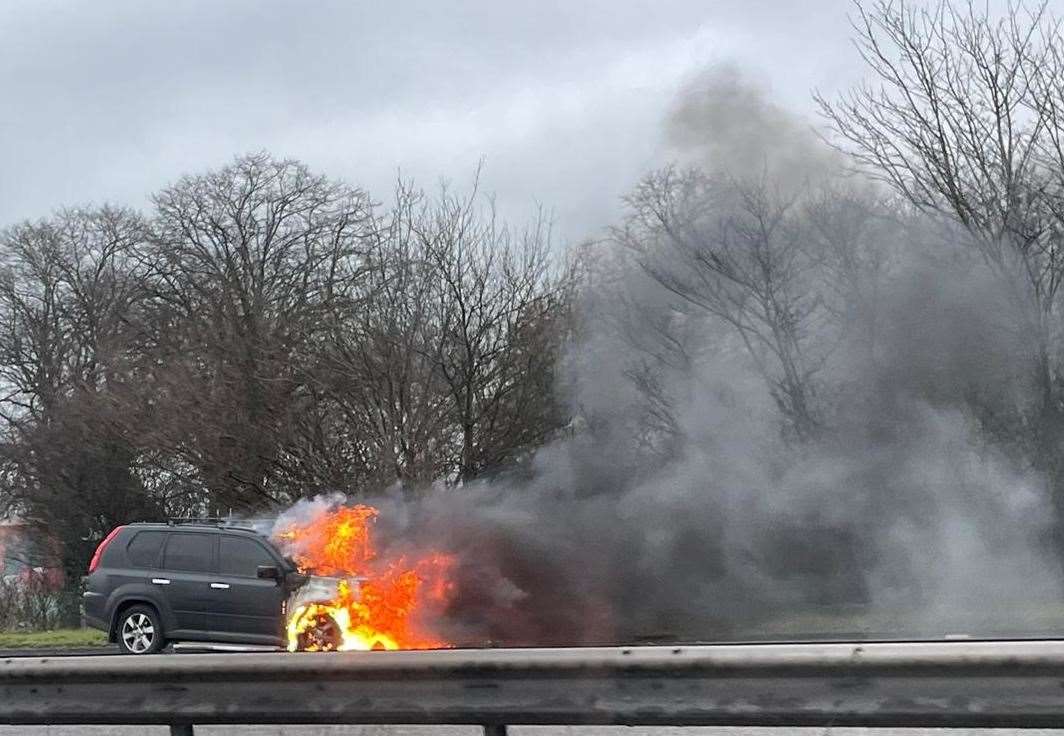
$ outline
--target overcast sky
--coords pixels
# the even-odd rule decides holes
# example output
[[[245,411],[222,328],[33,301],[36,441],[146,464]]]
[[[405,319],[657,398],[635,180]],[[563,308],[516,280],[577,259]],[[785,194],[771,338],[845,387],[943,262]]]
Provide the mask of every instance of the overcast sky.
[[[145,207],[148,193],[183,175],[223,164],[235,154],[262,149],[303,160],[315,168],[366,187],[376,199],[386,199],[398,170],[431,187],[441,176],[466,183],[479,159],[485,159],[485,181],[509,215],[541,203],[554,211],[562,240],[591,236],[618,213],[618,199],[642,172],[666,158],[661,124],[682,83],[710,64],[739,63],[781,102],[811,116],[810,88],[829,90],[856,80],[861,71],[848,40],[847,0],[585,0],[406,2],[219,0],[169,2],[142,0],[0,0],[0,225],[45,215],[58,206],[110,202]]]

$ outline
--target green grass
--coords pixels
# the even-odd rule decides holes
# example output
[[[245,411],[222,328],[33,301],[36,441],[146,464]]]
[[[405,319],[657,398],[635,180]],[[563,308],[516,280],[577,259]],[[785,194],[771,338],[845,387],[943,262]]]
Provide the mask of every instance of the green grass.
[[[1064,606],[1054,601],[1019,601],[1007,603],[986,601],[980,604],[972,600],[965,605],[946,606],[923,609],[895,610],[885,607],[853,607],[848,611],[794,611],[789,615],[752,623],[749,628],[761,638],[785,639],[812,636],[880,636],[906,638],[939,638],[949,635],[968,635],[975,638],[984,637],[1064,636]]]
[[[92,629],[57,629],[48,631],[9,632],[0,631],[0,649],[7,648],[68,648],[102,646],[106,645],[106,636],[103,632]]]

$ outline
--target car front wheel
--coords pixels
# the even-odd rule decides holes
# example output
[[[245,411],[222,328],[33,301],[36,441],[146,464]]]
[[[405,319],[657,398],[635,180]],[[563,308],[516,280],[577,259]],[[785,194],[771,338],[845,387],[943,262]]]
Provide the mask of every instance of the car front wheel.
[[[312,620],[305,620],[297,639],[297,650],[303,652],[313,652],[334,651],[340,648],[343,642],[343,634],[341,628],[332,616],[322,613],[313,614]]]
[[[157,612],[151,607],[139,605],[130,608],[123,612],[117,624],[117,642],[122,653],[138,655],[155,653],[161,650],[165,644],[162,627]]]

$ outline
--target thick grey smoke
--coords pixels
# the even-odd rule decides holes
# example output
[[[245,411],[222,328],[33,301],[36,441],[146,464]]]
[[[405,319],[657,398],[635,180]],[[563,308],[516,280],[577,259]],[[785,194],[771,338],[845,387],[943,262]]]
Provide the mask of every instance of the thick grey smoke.
[[[440,632],[457,643],[572,644],[660,639],[705,640],[828,633],[886,635],[996,634],[1045,626],[1038,607],[1061,598],[1061,576],[1047,539],[1050,511],[1043,480],[991,439],[986,422],[1025,399],[1028,358],[1000,283],[959,246],[960,235],[894,208],[892,217],[873,216],[850,254],[849,292],[835,273],[828,288],[810,276],[809,289],[823,289],[824,319],[810,321],[805,345],[820,367],[814,380],[824,431],[802,443],[782,433],[778,408],[733,329],[679,299],[617,246],[607,252],[586,296],[585,324],[570,353],[566,384],[575,414],[570,433],[545,446],[520,473],[436,492],[414,505],[397,500],[382,505],[382,537],[397,546],[443,549],[457,554],[456,596]],[[883,194],[840,175],[836,158],[804,126],[768,101],[731,69],[699,76],[681,96],[665,128],[677,158],[719,175],[768,181],[787,197],[807,186],[863,201]]]
[[[668,150],[675,160],[719,169],[744,178],[770,177],[775,186],[793,188],[814,179],[821,179],[837,172],[841,162],[835,152],[821,144],[812,127],[777,105],[736,66],[721,64],[710,67],[691,77],[679,92],[665,122],[664,133]]]

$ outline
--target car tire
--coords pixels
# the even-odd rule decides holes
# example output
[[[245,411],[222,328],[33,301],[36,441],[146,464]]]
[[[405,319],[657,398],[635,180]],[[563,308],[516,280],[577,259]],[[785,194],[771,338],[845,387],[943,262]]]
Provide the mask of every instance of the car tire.
[[[142,605],[135,605],[122,612],[116,624],[116,638],[120,652],[124,654],[141,655],[159,652],[165,645],[165,637],[159,614],[153,607]]]
[[[313,615],[313,622],[304,628],[298,635],[296,650],[302,652],[319,652],[334,651],[340,648],[343,641],[343,634],[339,625],[333,617],[327,614],[321,613]]]

